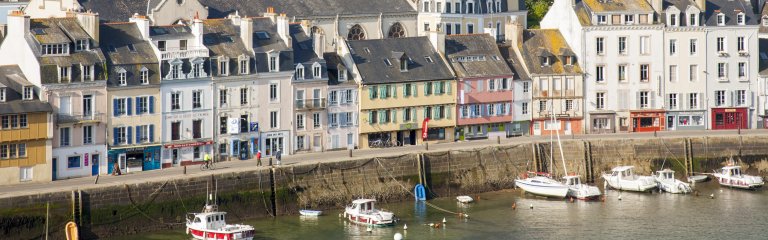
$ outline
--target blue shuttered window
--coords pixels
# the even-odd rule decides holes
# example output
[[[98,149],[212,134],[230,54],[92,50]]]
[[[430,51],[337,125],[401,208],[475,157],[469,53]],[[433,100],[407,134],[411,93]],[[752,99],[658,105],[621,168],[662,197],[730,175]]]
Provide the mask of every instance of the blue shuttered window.
[[[118,99],[113,99],[113,116],[118,116],[119,113],[118,108]]]
[[[113,128],[113,145],[117,146],[118,144],[119,146],[118,130],[118,128]]]
[[[152,124],[150,125],[149,126],[149,142],[154,142],[154,125]]]
[[[127,144],[132,144],[132,128],[130,127],[126,127],[127,135]]]
[[[135,113],[138,115],[142,114],[141,113],[142,100],[144,100],[140,97],[136,97],[136,104],[135,111],[136,109]]]
[[[126,99],[127,105],[127,115],[132,115],[132,98],[128,98]]]
[[[154,113],[154,96],[149,96],[149,104],[148,102],[149,109],[149,113],[152,114]]]
[[[136,126],[135,128],[136,132],[136,144],[141,143],[142,134],[140,126]]]

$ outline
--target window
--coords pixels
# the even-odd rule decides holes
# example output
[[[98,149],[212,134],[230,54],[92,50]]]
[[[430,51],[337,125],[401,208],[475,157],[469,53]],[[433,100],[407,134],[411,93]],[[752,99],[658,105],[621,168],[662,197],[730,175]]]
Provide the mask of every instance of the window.
[[[18,145],[17,143],[18,151],[18,157],[22,158],[27,156],[26,147],[26,143],[19,143]]]
[[[695,55],[697,52],[697,39],[690,39],[690,44],[689,49],[690,55]]]
[[[315,112],[312,117],[313,119],[313,128],[316,128],[314,129],[320,128],[321,124],[321,122],[320,113]]]
[[[183,51],[186,50],[187,50],[187,40],[180,40],[179,45],[180,46],[179,49]]]
[[[736,90],[736,105],[738,106],[742,106],[746,105],[746,90]]]
[[[723,37],[717,37],[716,39],[717,47],[717,51],[723,53],[721,52],[725,52],[725,47],[726,49],[725,42],[725,38]]]
[[[689,108],[692,109],[697,109],[699,108],[698,93],[689,93]]]
[[[117,127],[119,128],[114,128],[114,132],[115,136],[114,137],[116,142],[115,143],[116,145],[120,144],[124,144],[127,143],[127,134],[126,127]]]
[[[572,111],[574,109],[573,100],[566,100],[565,103],[566,111]]]
[[[472,24],[467,24],[467,34],[474,34],[474,25]]]
[[[136,113],[139,114],[144,114],[149,112],[149,106],[148,108],[149,102],[149,97],[145,96],[141,97],[137,97],[136,100]]]
[[[81,161],[80,156],[69,156],[68,159],[67,164],[68,168],[80,168],[81,166]]]
[[[632,24],[634,21],[634,15],[631,15],[627,14],[629,15],[624,15],[624,23],[627,24]]]
[[[269,56],[269,71],[272,72],[277,72],[278,66],[277,57],[275,56]]]
[[[192,92],[192,104],[193,109],[197,109],[202,108],[202,90],[196,90]]]
[[[3,144],[4,145],[0,145],[0,158],[4,159],[8,158],[8,151],[9,145]]]
[[[270,84],[269,87],[270,101],[272,102],[276,102],[278,99],[278,85],[273,83],[274,84]]]
[[[50,44],[42,45],[42,54],[45,55],[57,55],[68,54],[69,52],[69,44],[65,43],[66,44]]]
[[[626,50],[627,44],[626,39],[628,38],[624,37],[619,37],[618,40],[618,50],[619,54],[623,54],[622,55],[626,54]]]
[[[745,37],[737,37],[737,47],[739,52],[745,52],[746,50],[746,48]]]
[[[125,98],[114,99],[114,110],[115,116],[125,115],[127,112],[127,99]]]
[[[605,15],[599,15],[598,14],[597,19],[598,24],[607,24],[607,16]]]
[[[143,85],[149,84],[148,71],[148,69],[144,68],[140,71],[140,80]]]
[[[458,23],[457,23],[455,24],[454,25],[454,34],[461,34],[461,27],[462,25]]]
[[[529,91],[529,84],[531,83],[527,82],[523,82],[523,93],[528,93]]]
[[[180,140],[181,138],[181,130],[182,132],[181,126],[181,122],[177,121],[178,122],[172,122],[171,125],[171,140]]]
[[[305,148],[305,136],[297,136],[297,147],[296,145],[297,150],[304,150]]]
[[[89,65],[82,65],[82,79],[83,81],[88,80],[93,81],[92,71],[93,67]]]
[[[528,114],[528,102],[523,102],[521,105],[521,114],[525,115]]]
[[[540,112],[544,112],[547,111],[547,106],[548,102],[547,100],[543,100],[539,102],[539,110]]]
[[[279,125],[278,124],[279,119],[278,118],[278,112],[276,111],[271,111],[270,114],[270,128],[275,129],[276,127],[277,129]]]
[[[738,65],[738,76],[741,78],[746,78],[747,76],[747,66],[746,62],[739,62]]]
[[[425,118],[433,119],[433,108],[430,106],[426,106],[428,107],[424,107],[424,114]],[[479,110],[480,106],[479,105],[474,105],[478,108],[478,112],[479,114]]]
[[[366,35],[363,29],[359,24],[354,24],[350,29],[348,33],[347,39],[350,40],[364,40],[366,39]]]
[[[196,159],[200,159],[201,157],[201,150],[199,146],[197,146],[193,148],[193,158]]]
[[[202,138],[202,120],[196,119],[198,120],[193,120],[193,124],[192,133],[194,139],[198,139]]]
[[[10,116],[6,115],[0,117],[2,123],[1,124],[0,129],[7,129],[11,128],[10,125]]]
[[[227,117],[220,117],[220,124],[219,126],[220,130],[220,134],[226,134],[228,133],[227,128],[228,128],[228,124]]]
[[[717,16],[717,25],[719,26],[723,26],[725,23],[725,15],[722,13],[718,13]]]
[[[59,82],[66,82],[70,81],[70,67],[61,67],[61,66],[57,69],[59,69]]]
[[[158,41],[157,45],[159,50],[162,51],[166,51],[166,41]]]
[[[32,100],[34,95],[34,91],[33,86],[25,86],[23,89],[23,99],[26,100]]]
[[[648,82],[650,77],[649,75],[650,73],[648,64],[641,64],[640,67],[640,81],[643,82]]]
[[[669,72],[669,81],[672,82],[677,82],[678,80],[678,70],[677,65],[670,65]]]
[[[87,126],[83,126],[83,144],[92,144],[93,142],[93,126],[89,126],[91,125]]]
[[[671,14],[670,13],[669,24],[672,26],[676,26],[678,25],[677,20],[677,16],[678,18],[677,14],[673,14],[675,13]]]
[[[329,104],[332,105],[337,105],[339,101],[338,98],[338,91],[329,91],[329,95],[328,100],[329,98]]]
[[[643,108],[643,109],[651,107],[650,106],[649,100],[650,95],[648,91],[643,91],[639,92],[639,108]]]
[[[70,146],[70,141],[71,137],[70,132],[71,129],[68,127],[63,127],[61,128],[60,129],[60,146]]]
[[[313,77],[316,79],[322,78],[321,66],[319,64],[315,64],[317,65],[313,66]]]
[[[618,80],[622,82],[627,80],[627,70],[626,72],[627,65],[623,64],[619,65],[618,66]]]
[[[745,14],[742,12],[741,12],[737,14],[737,24],[740,25],[744,25],[745,23]]]
[[[690,13],[689,18],[688,26],[695,26],[699,25],[697,23],[697,14],[691,14]]]
[[[179,92],[172,92],[171,95],[171,110],[180,110],[180,97],[181,93]]]
[[[303,80],[305,75],[304,73],[304,69],[303,65],[299,64],[296,68],[296,79],[299,80]]]
[[[228,59],[224,58],[220,58],[218,61],[218,65],[219,75],[223,76],[227,76],[229,73],[229,69],[228,65],[229,65]]]
[[[677,109],[678,106],[677,101],[678,94],[674,93],[670,94],[668,94],[668,98],[667,102],[668,106],[668,109],[673,109],[671,110]]]
[[[728,64],[720,62],[722,63],[718,63],[718,77],[722,79],[726,78],[727,70],[727,65]]]
[[[677,40],[675,39],[670,39],[669,46],[669,54],[671,55],[675,55],[677,52]]]
[[[179,64],[172,64],[170,70],[170,79],[179,79],[180,77],[181,65]]]
[[[249,72],[249,63],[248,59],[244,59],[239,61],[240,63],[240,74],[248,74]]]
[[[605,81],[605,75],[604,66],[596,66],[596,81],[600,83]]]
[[[698,66],[696,65],[690,65],[689,70],[689,75],[690,79],[688,79],[692,82],[696,81],[698,78]]]
[[[240,104],[243,105],[247,105],[248,103],[248,88],[241,88],[240,91]]]
[[[461,13],[461,4],[460,2],[456,2],[455,4],[454,13]]]
[[[219,98],[220,106],[224,107],[227,103],[228,96],[227,89],[220,89],[219,92]]]
[[[719,91],[715,91],[715,105],[718,106],[723,106],[725,105],[726,95],[724,90],[717,90]]]
[[[297,114],[296,117],[296,125],[298,130],[303,130],[305,127],[305,118],[303,114]]]
[[[5,102],[6,100],[6,89],[5,87],[1,87],[0,90],[0,102]]]
[[[595,108],[599,110],[601,110],[605,108],[605,93],[601,92],[597,93],[596,92],[596,97]]]
[[[604,53],[604,39],[603,37],[600,37],[596,38],[596,51],[598,55],[603,55]]]
[[[201,63],[193,63],[192,73],[193,77],[201,77],[203,76],[203,72],[202,67],[203,69],[203,64]]]
[[[352,89],[346,89],[345,92],[343,96],[344,100],[344,102],[348,104],[353,102],[353,97],[354,97]]]
[[[28,123],[27,116],[26,114],[20,114],[19,116],[18,114],[19,124],[19,128],[26,128],[28,127]]]
[[[474,3],[470,2],[468,2],[467,5],[466,9],[466,13],[473,14],[474,12]]]
[[[642,55],[646,55],[650,54],[650,36],[641,36],[640,39],[640,54]]]

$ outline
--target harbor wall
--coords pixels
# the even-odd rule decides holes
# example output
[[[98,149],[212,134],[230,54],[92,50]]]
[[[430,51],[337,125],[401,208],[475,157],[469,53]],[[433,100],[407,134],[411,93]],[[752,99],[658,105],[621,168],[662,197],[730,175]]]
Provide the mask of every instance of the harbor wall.
[[[428,198],[449,197],[512,188],[516,177],[527,171],[548,171],[552,165],[555,173],[564,173],[559,147],[545,142],[533,142],[524,144],[492,145],[469,150],[436,151],[319,163],[297,164],[257,170],[184,177],[138,184],[107,185],[74,192],[54,192],[15,197],[0,198],[0,239],[39,239],[45,235],[47,210],[49,239],[64,239],[63,228],[67,221],[73,220],[79,223],[81,236],[85,239],[105,238],[142,232],[170,229],[184,230],[185,213],[200,211],[206,199],[206,193],[216,190],[220,210],[228,211],[228,222],[238,222],[248,219],[297,214],[299,209],[306,208],[325,210],[341,208],[353,199],[362,197],[375,198],[382,202],[394,202],[413,199],[411,193],[414,186],[422,182],[427,188]],[[568,172],[580,174],[587,181],[599,181],[600,174],[618,165],[635,165],[638,173],[646,174],[662,167],[678,170],[678,176],[685,172],[709,172],[722,166],[730,159],[743,166],[748,173],[766,175],[768,170],[768,137],[728,137],[623,139],[613,140],[563,140],[562,150]]]

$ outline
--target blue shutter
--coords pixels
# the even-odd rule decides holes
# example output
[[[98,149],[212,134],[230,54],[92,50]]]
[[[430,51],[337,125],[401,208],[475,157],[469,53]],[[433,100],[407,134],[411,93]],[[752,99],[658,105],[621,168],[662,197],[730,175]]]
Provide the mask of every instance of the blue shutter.
[[[132,115],[132,98],[128,98],[126,99],[127,105],[127,115]]]
[[[236,146],[237,147],[235,143],[235,140],[230,140],[230,153],[228,154],[233,155],[234,155],[236,150]]]
[[[347,113],[345,112],[343,112],[338,114],[337,122],[339,126],[345,126],[346,124],[346,119]]]
[[[113,116],[118,116],[118,99],[113,99]]]
[[[140,128],[140,126],[135,126],[136,132],[136,141],[135,141],[137,144],[141,142],[141,136],[142,138],[141,133],[142,135]]]
[[[132,128],[130,127],[126,127],[127,135],[127,144],[132,144]]]
[[[119,145],[118,134],[118,128],[113,128],[113,145],[115,146]]]
[[[149,109],[149,113],[152,114],[154,113],[154,96],[149,96],[149,104],[148,102]]]
[[[154,125],[152,124],[150,125],[149,126],[149,142],[154,142]]]
[[[142,98],[138,97],[136,97],[136,104],[135,109],[136,109],[135,113],[138,115],[141,114],[141,110],[140,107],[142,104]]]

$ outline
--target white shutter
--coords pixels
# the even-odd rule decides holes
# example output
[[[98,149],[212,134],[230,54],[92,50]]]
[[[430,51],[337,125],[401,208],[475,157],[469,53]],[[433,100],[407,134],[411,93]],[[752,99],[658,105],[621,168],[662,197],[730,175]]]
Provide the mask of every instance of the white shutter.
[[[750,92],[750,103],[749,105],[750,107],[754,107],[755,98],[754,93],[754,91],[750,91],[749,94]]]
[[[656,91],[651,91],[649,97],[650,102],[649,100],[650,106],[649,104],[649,109],[655,109],[657,108],[656,104],[656,100],[657,96],[655,92]]]
[[[637,91],[636,94],[636,109],[640,109],[641,108],[640,99],[640,91]]]
[[[735,91],[727,91],[729,95],[729,98],[728,98],[730,102],[727,105],[732,107],[735,106],[734,102],[735,104],[734,98],[736,94],[735,95]]]

